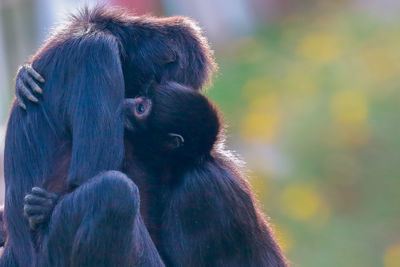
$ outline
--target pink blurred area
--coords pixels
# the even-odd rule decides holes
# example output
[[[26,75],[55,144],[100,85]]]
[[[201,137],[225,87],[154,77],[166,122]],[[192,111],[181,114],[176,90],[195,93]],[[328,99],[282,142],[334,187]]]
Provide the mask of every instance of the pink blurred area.
[[[112,5],[124,7],[135,12],[135,13],[139,15],[142,14],[148,14],[161,15],[162,13],[162,5],[161,1],[155,0],[149,0],[145,1],[141,0],[109,0]]]

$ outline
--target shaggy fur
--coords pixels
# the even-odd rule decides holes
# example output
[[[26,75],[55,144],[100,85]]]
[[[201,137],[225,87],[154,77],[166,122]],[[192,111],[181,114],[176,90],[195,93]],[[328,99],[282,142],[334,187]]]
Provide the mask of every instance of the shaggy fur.
[[[46,80],[42,87],[45,92],[40,104],[27,104],[27,113],[13,103],[6,136],[5,159],[6,200],[4,213],[8,237],[0,266],[164,266],[286,266],[285,260],[267,224],[254,204],[253,196],[245,180],[237,169],[236,161],[224,150],[213,150],[209,159],[176,179],[171,175],[166,177],[156,162],[141,170],[135,152],[135,142],[141,141],[124,134],[123,99],[143,93],[151,82],[175,81],[198,91],[203,87],[215,66],[210,49],[195,23],[186,18],[178,17],[167,18],[137,17],[102,8],[97,8],[90,11],[86,9],[55,32],[33,58],[31,64]],[[35,186],[44,187],[48,190],[57,191],[63,195],[55,208],[48,224],[33,232],[23,214],[23,198]],[[140,189],[141,209],[139,213],[139,194],[136,183]]]

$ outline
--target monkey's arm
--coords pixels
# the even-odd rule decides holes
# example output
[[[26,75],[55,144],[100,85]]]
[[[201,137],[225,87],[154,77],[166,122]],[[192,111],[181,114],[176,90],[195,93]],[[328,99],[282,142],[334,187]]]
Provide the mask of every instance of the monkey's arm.
[[[47,190],[37,187],[33,187],[31,193],[26,195],[24,199],[24,213],[28,220],[31,230],[36,230],[39,226],[39,225],[48,223],[54,208],[58,202],[59,196],[58,194],[46,191]]]
[[[119,170],[122,166],[124,151],[123,141],[124,131],[123,102],[125,90],[124,80],[120,58],[118,40],[107,35],[94,35],[85,38],[68,46],[61,47],[64,52],[55,57],[50,68],[52,70],[45,69],[39,59],[33,62],[32,68],[23,67],[19,74],[17,92],[25,92],[26,97],[33,94],[26,87],[22,86],[23,78],[29,85],[29,75],[34,75],[33,68],[41,73],[47,73],[47,85],[53,90],[43,100],[48,109],[55,111],[63,106],[62,116],[57,117],[68,127],[71,134],[72,148],[71,164],[68,173],[67,181],[68,187],[72,190],[86,182],[90,178],[103,171],[110,170]],[[62,83],[62,98],[62,103],[52,101],[50,94],[58,91]],[[63,53],[70,55],[67,61],[62,58]],[[27,98],[35,102],[38,98]],[[57,116],[57,112],[52,112]]]
[[[16,77],[16,81],[15,92],[18,104],[21,108],[26,109],[25,101],[27,100],[35,103],[39,102],[38,98],[33,94],[36,93],[42,95],[43,93],[41,86],[38,82],[43,83],[45,82],[44,78],[32,68],[32,66],[27,64],[23,64],[19,69]],[[132,124],[129,118],[130,114],[126,114],[127,111],[131,111],[134,105],[130,99],[125,99],[124,102],[125,118],[125,122],[124,124],[126,129],[132,129]]]
[[[70,166],[68,170],[67,183],[68,188],[72,190],[83,184],[88,180],[101,172],[109,170],[121,170],[124,153],[124,129],[123,102],[125,91],[124,79],[120,54],[120,47],[117,39],[111,35],[105,34],[83,36],[78,39],[68,40],[62,44],[51,62],[47,62],[45,57],[33,61],[32,67],[46,77],[46,81],[42,105],[48,110],[49,116],[56,120],[60,128],[66,127],[63,138],[71,140],[72,146]]]

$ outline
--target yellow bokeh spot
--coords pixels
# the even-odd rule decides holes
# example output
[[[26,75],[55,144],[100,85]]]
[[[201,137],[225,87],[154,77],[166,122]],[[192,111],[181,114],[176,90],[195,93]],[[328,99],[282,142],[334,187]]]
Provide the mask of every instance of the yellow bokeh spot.
[[[241,129],[241,134],[244,138],[251,139],[259,141],[267,142],[272,142],[276,139],[279,120],[279,116],[278,112],[274,111],[266,112],[268,111],[261,111],[255,110],[257,111],[250,111],[244,119]]]
[[[271,225],[278,243],[281,247],[284,252],[287,253],[289,252],[293,245],[293,239],[291,235],[287,229],[283,226],[274,224],[276,225]]]
[[[321,210],[322,206],[322,200],[320,196],[315,187],[310,185],[302,184],[300,185],[292,185],[286,188],[283,192],[281,196],[282,208],[287,214],[289,216],[297,220],[304,221],[309,220]]]
[[[358,91],[345,90],[347,91],[338,91],[333,97],[331,103],[331,111],[334,118],[336,122],[343,126],[349,126],[353,127],[355,126],[359,126],[365,123],[367,118],[367,112],[368,114],[366,99],[365,95]]]
[[[306,35],[300,42],[297,48],[297,55],[304,57],[309,60],[318,63],[329,63],[336,59],[340,56],[340,49],[339,42],[338,38],[334,35],[326,33],[311,33],[313,34]]]
[[[386,250],[386,251],[384,255],[384,267],[400,267],[400,244],[396,244],[391,246]]]
[[[245,117],[243,118],[241,130],[241,135],[246,139],[256,140],[267,143],[272,142],[276,139],[280,118],[280,111],[278,103],[277,96],[275,93],[268,93],[270,94],[265,94],[251,100],[249,104],[249,110]]]

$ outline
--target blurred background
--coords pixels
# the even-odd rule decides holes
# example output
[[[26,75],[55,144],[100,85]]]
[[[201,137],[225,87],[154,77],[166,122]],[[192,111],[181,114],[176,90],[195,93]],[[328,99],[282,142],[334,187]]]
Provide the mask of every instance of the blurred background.
[[[227,131],[229,147],[241,155],[247,162],[249,180],[281,243],[293,266],[343,266],[400,267],[400,20],[400,1],[394,0],[315,1],[306,0],[110,0],[104,4],[125,7],[139,14],[151,14],[163,16],[180,15],[189,16],[199,21],[211,43],[220,69],[207,93],[221,108],[229,127]],[[14,97],[14,78],[17,68],[35,52],[51,30],[70,12],[84,4],[93,5],[98,1],[58,0],[0,0],[0,148],[4,145],[4,134],[11,101]],[[0,195],[4,197],[2,177]]]

